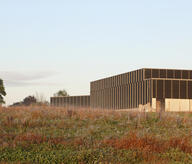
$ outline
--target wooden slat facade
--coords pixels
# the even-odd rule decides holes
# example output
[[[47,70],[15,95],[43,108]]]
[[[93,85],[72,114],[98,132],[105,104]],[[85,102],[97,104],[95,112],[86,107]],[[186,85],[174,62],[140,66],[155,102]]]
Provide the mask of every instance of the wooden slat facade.
[[[85,107],[89,108],[90,106],[90,96],[86,95],[88,96],[75,96],[59,97],[51,97],[51,106],[64,107],[79,107],[77,108]]]
[[[152,104],[152,98],[161,98],[188,99],[192,98],[192,70],[185,70],[163,69],[152,69],[146,68],[111,77],[91,82],[91,108],[119,109],[138,108],[140,104],[144,105],[148,103]]]
[[[146,68],[106,78],[91,82],[90,87],[90,96],[80,96],[58,97],[51,97],[51,106],[62,106],[66,107],[70,106],[81,107],[87,107],[103,109],[119,109],[138,108],[140,104],[144,105],[148,103],[152,104],[152,98],[163,99],[167,98],[178,99],[192,99],[192,70],[185,70],[163,69],[154,69]]]

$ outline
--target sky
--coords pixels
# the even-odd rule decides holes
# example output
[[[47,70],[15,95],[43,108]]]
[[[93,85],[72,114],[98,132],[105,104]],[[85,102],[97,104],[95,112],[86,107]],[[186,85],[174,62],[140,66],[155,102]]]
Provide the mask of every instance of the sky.
[[[7,94],[5,99],[7,105],[23,100],[26,96],[33,95],[40,96],[48,100],[56,92],[61,89],[67,90],[70,95],[84,95],[89,94],[91,81],[141,68],[165,68],[192,69],[192,0],[160,0],[156,1],[152,0],[97,0],[35,0],[31,1],[21,0],[0,0],[0,76],[4,81]]]

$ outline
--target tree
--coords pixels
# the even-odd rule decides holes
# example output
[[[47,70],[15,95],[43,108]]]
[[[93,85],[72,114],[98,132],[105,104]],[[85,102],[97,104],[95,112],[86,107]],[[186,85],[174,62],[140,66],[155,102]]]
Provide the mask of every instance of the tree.
[[[4,80],[0,79],[0,105],[5,103],[4,98],[5,95],[6,97],[6,94],[3,81]]]
[[[10,106],[10,107],[25,106],[36,105],[40,106],[45,105],[43,106],[47,105],[45,106],[49,105],[49,104],[48,100],[47,102],[45,98],[41,93],[41,95],[37,93],[36,92],[36,96],[28,96],[23,99],[23,101],[16,102],[11,105]]]
[[[53,95],[56,97],[62,97],[69,96],[69,95],[66,90],[59,90],[58,92]]]
[[[23,105],[28,106],[34,104],[38,103],[37,102],[36,98],[33,96],[30,96],[26,97],[23,101]]]

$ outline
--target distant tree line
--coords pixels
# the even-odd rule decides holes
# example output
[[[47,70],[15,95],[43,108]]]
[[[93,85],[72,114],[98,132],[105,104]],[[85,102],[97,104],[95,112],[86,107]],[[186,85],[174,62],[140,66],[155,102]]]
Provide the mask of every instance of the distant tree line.
[[[37,99],[33,96],[29,96],[25,98],[24,97],[23,101],[17,102],[12,104],[11,106],[29,106],[37,103]]]
[[[18,102],[12,104],[11,106],[23,106],[38,105],[49,105],[49,102],[46,101],[42,95],[40,97],[37,93],[35,98],[35,96],[29,96],[25,97],[22,101]],[[5,103],[4,97],[6,96],[6,93],[3,80],[1,78],[0,80],[0,106]],[[69,95],[66,90],[60,90],[54,94],[54,97],[62,97],[69,96]]]
[[[66,90],[59,90],[58,92],[54,94],[54,97],[62,97],[69,96],[69,95]]]
[[[42,95],[39,96],[37,93],[35,98],[35,96],[27,96],[27,97],[23,99],[23,101],[18,102],[14,103],[11,105],[12,107],[17,106],[23,106],[38,105],[49,105],[49,101],[48,103]],[[53,95],[56,97],[62,97],[69,96],[69,95],[66,90],[60,90]]]

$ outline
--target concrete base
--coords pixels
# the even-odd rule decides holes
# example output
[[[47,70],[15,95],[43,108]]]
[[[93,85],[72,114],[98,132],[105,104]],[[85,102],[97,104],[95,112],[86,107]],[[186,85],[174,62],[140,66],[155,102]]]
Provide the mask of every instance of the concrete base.
[[[190,99],[166,99],[166,111],[170,111],[183,112],[188,112],[192,111],[192,100]]]
[[[173,112],[191,112],[192,110],[192,99],[163,99],[165,100],[153,98],[152,101],[152,109],[153,109],[158,112],[162,111]]]

